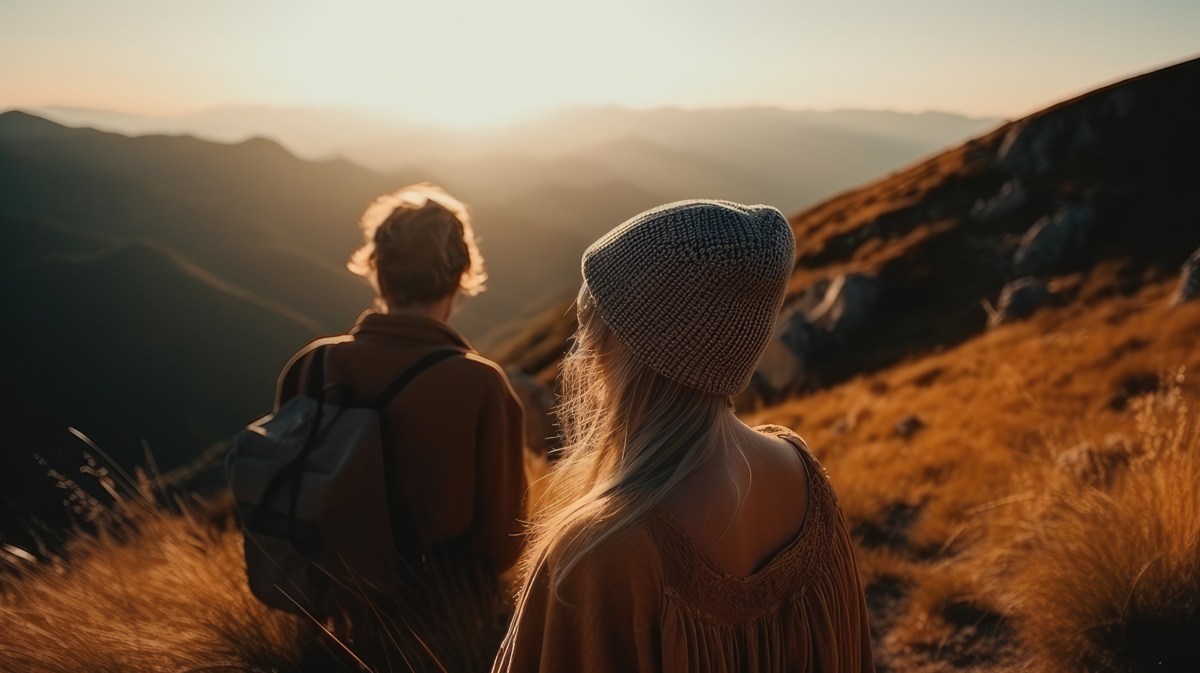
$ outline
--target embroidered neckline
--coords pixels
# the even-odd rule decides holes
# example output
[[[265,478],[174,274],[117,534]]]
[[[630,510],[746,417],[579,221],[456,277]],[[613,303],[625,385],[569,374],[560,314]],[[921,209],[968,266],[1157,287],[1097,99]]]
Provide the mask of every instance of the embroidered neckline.
[[[700,548],[678,519],[661,504],[655,506],[651,517],[653,536],[659,546],[666,575],[666,594],[677,603],[711,621],[746,621],[772,610],[802,591],[809,581],[818,562],[828,556],[832,538],[831,513],[833,508],[832,492],[824,472],[801,438],[790,430],[779,426],[763,426],[755,429],[783,438],[796,447],[804,462],[809,484],[808,504],[802,525],[794,537],[749,576],[734,573],[715,564]]]

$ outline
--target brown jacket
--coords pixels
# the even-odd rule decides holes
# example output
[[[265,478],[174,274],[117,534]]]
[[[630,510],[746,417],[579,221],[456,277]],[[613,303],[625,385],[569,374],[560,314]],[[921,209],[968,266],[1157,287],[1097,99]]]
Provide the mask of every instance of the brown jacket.
[[[317,346],[330,345],[325,354],[326,381],[348,386],[358,399],[372,401],[409,366],[427,353],[448,347],[461,348],[466,355],[442,361],[417,377],[387,408],[385,447],[391,451],[389,485],[393,519],[411,516],[418,539],[410,542],[425,552],[441,547],[460,547],[486,561],[497,574],[513,565],[519,553],[520,520],[526,483],[523,464],[523,410],[501,367],[470,350],[468,343],[449,326],[428,318],[365,311],[347,335],[315,340],[293,357],[279,378],[276,408],[306,388],[311,353]]]

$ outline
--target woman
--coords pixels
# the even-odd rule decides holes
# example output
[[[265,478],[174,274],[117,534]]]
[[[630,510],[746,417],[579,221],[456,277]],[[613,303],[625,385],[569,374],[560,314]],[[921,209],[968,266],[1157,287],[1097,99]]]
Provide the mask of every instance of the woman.
[[[378,198],[360,219],[366,243],[353,254],[349,268],[369,280],[376,291],[376,309],[364,313],[347,335],[314,340],[291,360],[279,380],[277,407],[306,389],[315,350],[324,346],[325,381],[344,385],[360,400],[373,400],[415,362],[436,351],[459,351],[418,376],[389,403],[382,418],[390,519],[401,558],[410,559],[403,591],[383,612],[376,597],[363,610],[369,617],[351,615],[357,651],[376,649],[372,658],[390,656],[417,670],[481,670],[492,659],[500,634],[493,609],[501,597],[497,577],[517,560],[525,485],[523,454],[523,410],[501,367],[477,354],[446,322],[460,298],[482,292],[486,276],[465,206],[440,189],[423,183]],[[439,662],[426,661],[429,649]]]
[[[563,365],[565,446],[538,507],[524,561],[525,581],[516,614],[493,671],[787,671],[860,672],[873,670],[865,601],[844,520],[825,474],[798,436],[781,427],[748,428],[735,417],[730,397],[744,389],[772,333],[793,264],[794,242],[789,223],[773,208],[718,201],[688,201],[666,205],[632,218],[585,251],[575,342]]]

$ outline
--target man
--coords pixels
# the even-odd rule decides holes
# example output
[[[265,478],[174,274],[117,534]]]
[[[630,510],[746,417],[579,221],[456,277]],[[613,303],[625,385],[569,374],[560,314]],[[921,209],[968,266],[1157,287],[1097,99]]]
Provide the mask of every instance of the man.
[[[306,389],[315,349],[324,346],[324,381],[339,384],[362,400],[374,399],[405,370],[429,353],[450,348],[462,353],[439,362],[413,380],[381,413],[389,506],[395,541],[408,574],[404,591],[392,607],[400,614],[382,616],[384,633],[369,638],[386,641],[417,635],[449,671],[455,668],[453,659],[477,658],[486,665],[494,653],[479,642],[499,642],[485,633],[495,623],[493,607],[499,603],[498,575],[511,566],[519,555],[522,502],[526,487],[523,457],[523,410],[501,367],[476,353],[446,322],[460,298],[482,292],[486,276],[466,208],[442,189],[421,183],[378,198],[360,219],[366,243],[353,254],[348,268],[369,280],[376,291],[376,308],[363,313],[348,334],[315,340],[293,357],[279,379],[276,408]],[[456,630],[472,636],[456,636],[453,644],[435,642]],[[355,625],[356,643],[363,643],[361,617]],[[370,648],[393,645],[375,642]]]

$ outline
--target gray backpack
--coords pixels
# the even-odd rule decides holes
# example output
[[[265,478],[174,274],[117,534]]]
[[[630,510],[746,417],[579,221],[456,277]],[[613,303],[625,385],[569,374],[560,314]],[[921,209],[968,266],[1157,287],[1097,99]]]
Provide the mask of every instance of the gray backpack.
[[[464,351],[447,349],[429,353],[408,368],[371,404],[355,405],[344,387],[324,382],[324,358],[327,345],[313,351],[306,390],[281,406],[280,410],[256,420],[236,437],[228,465],[229,481],[242,522],[248,580],[251,591],[262,603],[295,613],[318,617],[331,616],[355,598],[392,594],[397,588],[399,563],[415,543],[412,521],[392,521],[391,513],[404,508],[389,508],[389,485],[390,457],[384,446],[383,415],[389,403],[420,374],[437,363]]]

